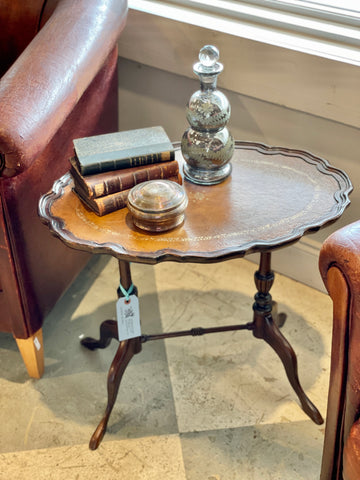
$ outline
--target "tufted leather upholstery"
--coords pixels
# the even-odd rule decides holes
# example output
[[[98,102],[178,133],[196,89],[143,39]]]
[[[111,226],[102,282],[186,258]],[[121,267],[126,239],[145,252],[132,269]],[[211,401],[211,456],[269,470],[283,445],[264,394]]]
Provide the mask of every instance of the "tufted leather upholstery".
[[[324,446],[321,476],[321,480],[360,480],[360,426],[359,422],[360,412],[360,220],[339,230],[330,236],[323,244],[320,255],[320,269],[323,280],[333,301],[333,329],[330,382]]]
[[[45,316],[88,259],[87,255],[68,248],[50,234],[36,214],[39,197],[50,189],[54,181],[68,170],[73,138],[117,131],[117,40],[125,24],[127,11],[126,0],[6,0],[0,0],[0,72],[0,213],[0,331],[11,332],[16,339],[27,339],[41,328]]]

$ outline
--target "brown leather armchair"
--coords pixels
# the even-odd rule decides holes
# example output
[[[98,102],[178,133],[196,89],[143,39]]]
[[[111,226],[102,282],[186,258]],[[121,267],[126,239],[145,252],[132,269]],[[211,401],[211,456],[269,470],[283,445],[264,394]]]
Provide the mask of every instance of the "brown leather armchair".
[[[117,131],[117,40],[125,24],[127,12],[127,0],[0,0],[0,238],[0,331],[13,333],[30,376],[41,377],[43,369],[42,323],[46,315],[89,258],[86,254],[70,249],[54,238],[38,218],[37,209],[39,197],[50,189],[54,181],[68,170],[73,138]]]
[[[333,302],[333,330],[330,380],[323,457],[321,473],[321,480],[360,480],[360,324],[360,220],[337,231],[326,240],[322,247],[320,255],[320,269],[322,277]]]

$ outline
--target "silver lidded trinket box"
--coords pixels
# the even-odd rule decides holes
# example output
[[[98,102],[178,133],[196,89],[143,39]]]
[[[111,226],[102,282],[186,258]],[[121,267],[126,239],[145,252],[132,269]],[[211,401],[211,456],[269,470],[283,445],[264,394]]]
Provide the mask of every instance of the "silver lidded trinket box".
[[[200,80],[200,89],[191,96],[186,109],[186,116],[190,126],[183,135],[181,145],[181,150],[185,161],[184,174],[187,179],[195,184],[212,185],[223,181],[231,174],[231,166],[230,161],[234,151],[234,140],[226,125],[230,118],[231,109],[227,97],[217,89],[217,77],[223,71],[223,66],[219,61],[219,51],[215,46],[207,45],[200,50],[199,61],[194,65],[193,70]]]
[[[128,209],[132,216],[134,224],[139,228],[147,231],[158,232],[163,232],[174,228],[183,222],[185,216],[184,212],[187,206],[188,200],[186,193],[182,186],[170,180],[151,180],[139,184],[133,187],[130,192],[127,201]]]

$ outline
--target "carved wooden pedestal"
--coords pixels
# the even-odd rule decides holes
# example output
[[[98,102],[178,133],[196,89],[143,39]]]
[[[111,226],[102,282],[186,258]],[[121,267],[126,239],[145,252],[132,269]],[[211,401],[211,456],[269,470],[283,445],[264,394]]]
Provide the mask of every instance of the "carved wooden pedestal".
[[[119,346],[108,375],[108,401],[105,413],[90,441],[90,449],[97,448],[104,434],[118,391],[123,374],[132,357],[141,351],[142,343],[152,340],[190,335],[194,336],[232,330],[252,330],[255,337],[265,340],[275,351],[281,359],[290,383],[298,397],[304,411],[317,425],[323,422],[321,415],[303,391],[298,378],[297,361],[294,351],[279,329],[285,320],[284,314],[278,314],[276,304],[269,293],[275,277],[271,269],[271,251],[299,240],[303,234],[315,231],[340,217],[349,202],[348,195],[353,188],[345,173],[331,166],[325,161],[305,152],[280,148],[272,148],[259,144],[238,141],[232,163],[232,175],[223,183],[209,187],[184,182],[189,201],[184,224],[172,231],[159,234],[149,234],[136,229],[127,210],[123,209],[103,217],[98,217],[84,206],[72,191],[72,182],[69,175],[65,175],[54,184],[53,190],[42,198],[39,205],[39,212],[44,222],[48,224],[52,232],[72,247],[96,253],[108,253],[119,259],[120,283],[127,290],[132,283],[129,261],[152,264],[164,261],[211,263],[244,256],[249,253],[260,252],[260,264],[255,276],[256,292],[253,319],[251,323],[209,328],[198,327],[185,331],[147,335],[120,342]],[[117,340],[117,325],[113,320],[107,320],[100,326],[100,340],[88,338],[82,340],[82,344],[90,349],[105,348],[113,338]],[[176,158],[182,163],[180,150]]]

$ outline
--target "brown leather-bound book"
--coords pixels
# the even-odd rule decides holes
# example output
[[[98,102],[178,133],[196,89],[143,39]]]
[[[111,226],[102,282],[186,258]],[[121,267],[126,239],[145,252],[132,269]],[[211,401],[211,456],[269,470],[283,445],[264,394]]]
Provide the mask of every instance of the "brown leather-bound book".
[[[75,192],[84,203],[95,213],[99,216],[103,216],[104,215],[120,209],[126,207],[128,195],[131,189],[125,190],[108,195],[97,198],[93,197],[89,198],[83,190],[74,188]],[[166,179],[177,183],[182,184],[182,179],[179,173],[176,175]]]
[[[163,127],[159,126],[154,126],[145,128],[118,132],[76,139],[73,140],[75,156],[75,160],[78,168],[82,175],[87,175],[125,168],[130,168],[145,165],[174,160],[175,156],[175,150]]]
[[[81,190],[82,194],[90,198],[97,198],[132,188],[137,184],[149,180],[162,179],[166,179],[170,177],[175,176],[179,173],[179,166],[177,160],[151,165],[146,165],[138,167],[118,170],[91,175],[82,176],[77,167],[75,159],[71,157],[70,162],[71,166],[70,171],[74,181],[75,190]]]

